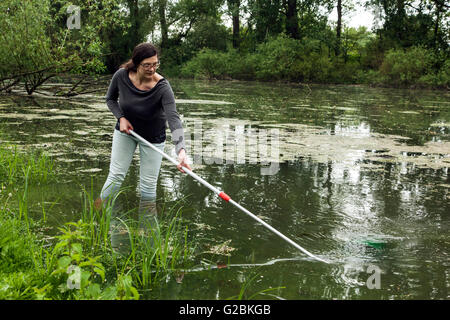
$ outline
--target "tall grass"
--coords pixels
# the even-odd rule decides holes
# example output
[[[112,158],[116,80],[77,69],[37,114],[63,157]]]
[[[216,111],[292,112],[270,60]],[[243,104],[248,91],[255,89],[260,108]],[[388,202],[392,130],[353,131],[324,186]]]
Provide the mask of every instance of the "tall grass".
[[[136,299],[140,297],[139,291],[157,286],[171,274],[191,263],[195,248],[187,236],[188,229],[182,224],[180,207],[170,209],[158,217],[155,224],[147,225],[139,224],[132,219],[123,219],[119,221],[127,231],[131,246],[129,253],[118,252],[111,244],[111,229],[115,202],[123,190],[99,210],[94,207],[94,191],[92,181],[90,189],[82,188],[82,192],[79,220],[60,226],[58,236],[52,237],[38,237],[37,227],[46,222],[46,216],[52,208],[42,209],[43,218],[36,223],[29,216],[30,200],[28,196],[31,189],[42,183],[48,183],[54,178],[53,163],[49,157],[42,153],[27,153],[19,152],[16,146],[1,146],[0,151],[0,177],[2,182],[0,196],[0,299]],[[15,197],[11,194],[10,189],[14,189]],[[75,289],[70,285],[75,280]],[[17,198],[17,205],[12,201]],[[77,270],[75,274],[70,271]]]
[[[130,218],[135,214],[131,211],[122,213],[120,217],[116,217],[114,212],[117,199],[124,190],[119,191],[116,195],[102,206],[101,210],[96,210],[93,205],[94,195],[91,187],[90,192],[84,189],[83,202],[83,208],[81,219],[86,225],[86,246],[90,249],[92,254],[102,254],[114,266],[116,278],[126,274],[130,275],[138,288],[145,289],[155,285],[159,285],[159,282],[171,275],[189,267],[192,263],[195,250],[195,243],[188,239],[188,228],[182,224],[182,207],[177,202],[173,207],[158,214],[152,212],[150,221]],[[125,231],[129,245],[127,252],[113,248],[111,238],[115,228]],[[114,219],[115,225],[111,225]]]
[[[119,191],[116,195],[105,204],[101,210],[96,210],[94,205],[95,197],[93,186],[93,180],[91,180],[91,186],[89,191],[85,187],[81,187],[83,191],[82,196],[81,220],[88,225],[87,238],[87,246],[93,250],[101,249],[104,251],[109,248],[109,234],[111,221],[112,211],[117,198],[124,190]]]
[[[192,241],[188,240],[188,228],[181,223],[182,208],[174,207],[164,214],[166,215],[158,220],[155,219],[153,224],[147,222],[143,228],[144,232],[142,232],[142,226],[136,233],[136,229],[130,233],[131,246],[135,268],[132,269],[134,278],[141,288],[147,288],[153,284],[158,283],[172,274],[176,274],[192,265],[196,245]]]
[[[17,145],[9,145],[1,143],[0,148],[0,176],[5,183],[10,185],[22,182],[26,176],[31,183],[44,183],[48,182],[55,177],[54,172],[54,162],[47,154],[41,151],[36,151],[28,152],[24,157],[24,153],[19,151]]]

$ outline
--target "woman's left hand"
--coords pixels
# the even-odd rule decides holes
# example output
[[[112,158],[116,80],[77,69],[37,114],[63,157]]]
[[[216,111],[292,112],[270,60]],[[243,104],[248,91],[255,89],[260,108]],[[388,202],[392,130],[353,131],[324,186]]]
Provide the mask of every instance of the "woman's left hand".
[[[181,149],[178,155],[178,160],[179,164],[177,166],[178,170],[183,173],[185,173],[185,172],[182,168],[182,167],[186,167],[188,169],[192,171],[191,167],[189,165],[186,161],[187,161],[187,157],[186,154],[185,149]]]

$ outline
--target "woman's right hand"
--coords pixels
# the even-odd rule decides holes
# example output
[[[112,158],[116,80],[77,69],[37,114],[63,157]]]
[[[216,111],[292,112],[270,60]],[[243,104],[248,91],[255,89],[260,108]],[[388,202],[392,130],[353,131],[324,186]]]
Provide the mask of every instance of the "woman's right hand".
[[[125,117],[121,117],[119,121],[120,121],[120,131],[125,133],[130,134],[129,130],[134,130],[131,124]]]

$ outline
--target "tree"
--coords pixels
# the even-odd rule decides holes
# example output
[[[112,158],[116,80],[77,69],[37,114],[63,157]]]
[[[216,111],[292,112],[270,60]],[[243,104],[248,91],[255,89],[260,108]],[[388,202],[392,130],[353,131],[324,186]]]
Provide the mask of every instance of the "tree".
[[[367,0],[365,6],[370,6],[381,10],[383,17],[383,27],[378,31],[380,39],[386,49],[399,47],[404,48],[420,45],[440,51],[448,52],[449,46],[449,36],[450,32],[448,22],[450,6],[442,0]]]
[[[346,63],[349,59],[358,61],[361,65],[361,59],[364,53],[364,49],[374,36],[371,32],[368,31],[366,27],[362,26],[357,29],[351,27],[349,28],[344,28],[344,31],[342,35],[341,49],[341,53],[344,59]]]
[[[240,44],[240,10],[241,0],[227,0],[228,10],[232,18],[232,38],[233,48],[239,48]]]
[[[341,52],[342,35],[343,23],[343,17],[354,9],[354,5],[352,1],[344,0],[338,0],[336,4],[337,15],[336,32],[336,42],[334,50],[335,51],[335,55],[338,56]],[[327,3],[330,4],[332,3]]]
[[[136,45],[147,40],[148,35],[154,31],[158,22],[156,19],[158,15],[155,12],[156,10],[152,2],[145,0],[119,0],[113,10],[116,12],[116,16],[120,14],[120,19],[121,23],[110,24],[109,28],[103,28],[100,38],[104,46],[106,54],[105,61],[106,67],[111,74],[116,71],[119,65],[129,58],[132,51]]]
[[[105,67],[102,61],[103,49],[99,35],[106,27],[119,23],[117,12],[113,10],[117,5],[117,1],[112,0],[86,1],[65,1],[59,0],[51,1],[47,0],[31,1],[3,0],[0,4],[0,24],[2,45],[0,49],[0,88],[7,88],[14,84],[22,82],[28,94],[32,94],[40,85],[52,77],[64,72],[94,74],[104,71]],[[66,21],[71,17],[67,10],[71,4],[78,6],[81,24],[79,29],[68,29]]]
[[[449,38],[450,38],[449,34],[450,32],[448,22],[447,25],[443,25],[443,21],[444,21],[450,17],[450,5],[446,4],[444,0],[430,0],[431,4],[434,5],[435,19],[433,31],[433,43],[435,48],[442,47],[444,50],[448,48]]]
[[[336,46],[335,51],[336,56],[338,56],[340,52],[341,39],[342,19],[342,0],[338,0],[337,5],[337,21],[336,34],[337,42]]]
[[[334,1],[328,0],[302,0],[297,2],[297,6],[299,14],[298,22],[299,26],[300,39],[307,37],[324,41],[324,37],[328,38],[328,15],[331,11],[334,6]],[[331,43],[326,44],[331,46]]]
[[[161,49],[161,57],[164,61],[160,70],[172,74],[178,74],[180,66],[203,48],[209,48],[221,50],[226,50],[227,32],[221,21],[221,13],[219,9],[224,4],[224,0],[181,0],[177,1],[161,0],[156,0],[157,10],[158,27],[157,31],[161,32],[161,38],[155,39],[157,44]]]
[[[280,0],[248,0],[248,8],[250,13],[249,24],[251,24],[257,40],[258,42],[262,42],[268,38],[279,34],[283,31],[282,22],[282,18],[281,14],[282,4]]]
[[[159,17],[161,36],[160,46],[161,50],[164,50],[168,45],[168,33],[169,27],[166,16],[168,0],[157,0]]]
[[[284,4],[286,11],[286,31],[289,36],[294,39],[299,39],[300,35],[299,34],[298,15],[297,8],[297,0],[284,0]]]

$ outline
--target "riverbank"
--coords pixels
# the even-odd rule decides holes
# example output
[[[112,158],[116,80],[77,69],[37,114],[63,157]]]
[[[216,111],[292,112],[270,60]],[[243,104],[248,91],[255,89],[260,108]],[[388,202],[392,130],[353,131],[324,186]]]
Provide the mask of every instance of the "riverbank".
[[[391,49],[373,62],[374,57],[364,55],[361,51],[355,51],[345,57],[334,56],[327,47],[317,41],[300,41],[281,35],[258,46],[254,53],[243,53],[236,50],[221,51],[209,49],[203,49],[182,66],[178,67],[168,67],[168,74],[187,78],[202,79],[280,81],[307,84],[363,84],[380,87],[423,89],[441,89],[448,90],[450,86],[450,60],[443,55],[420,46],[415,46],[405,49]]]

